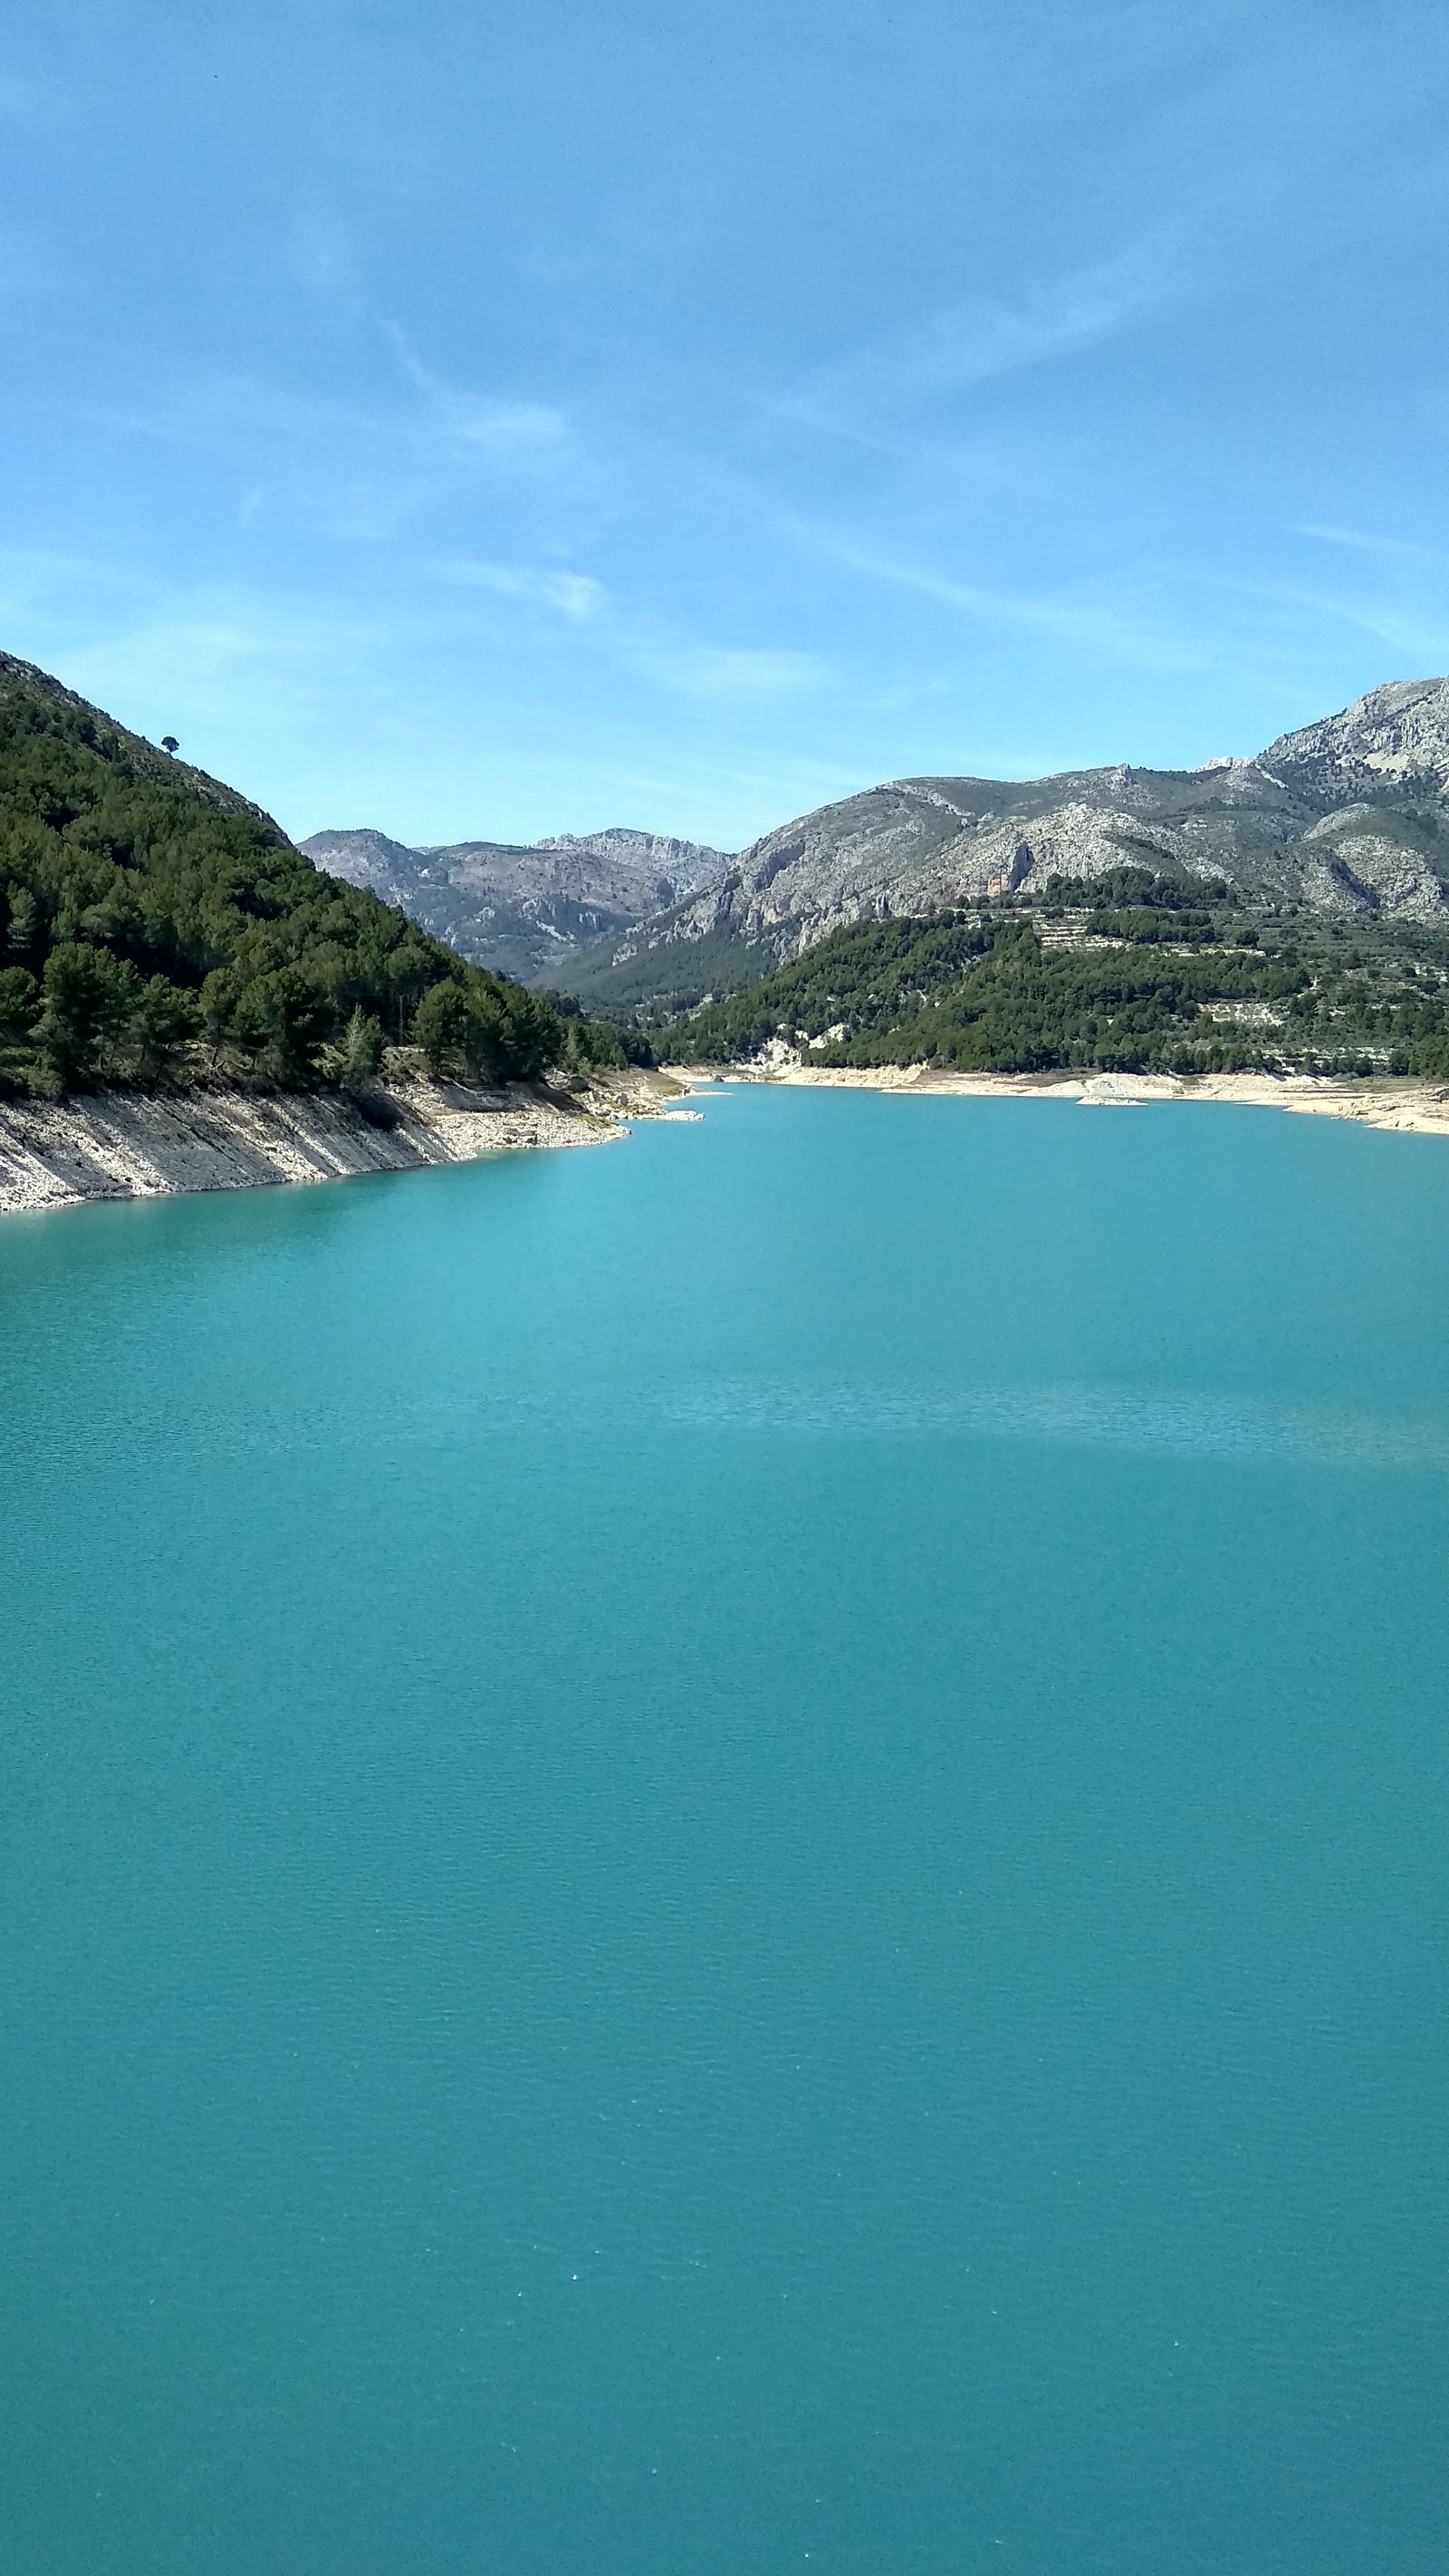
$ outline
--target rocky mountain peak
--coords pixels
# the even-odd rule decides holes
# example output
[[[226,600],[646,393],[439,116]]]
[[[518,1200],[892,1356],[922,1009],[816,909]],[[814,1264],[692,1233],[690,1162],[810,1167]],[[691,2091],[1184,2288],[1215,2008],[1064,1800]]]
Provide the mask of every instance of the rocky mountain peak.
[[[1395,795],[1421,791],[1438,797],[1449,787],[1449,676],[1381,685],[1342,711],[1279,737],[1260,756],[1260,765],[1271,774],[1335,797],[1372,795],[1376,784]]]
[[[1338,713],[1282,735],[1257,757],[1222,754],[1191,771],[1159,771],[1124,762],[1027,781],[944,775],[889,780],[779,825],[738,855],[618,825],[593,834],[557,834],[526,849],[483,843],[408,852],[379,833],[320,834],[303,846],[327,868],[373,887],[478,960],[573,991],[626,967],[630,992],[641,990],[648,955],[665,968],[669,948],[694,947],[715,977],[765,956],[792,957],[842,924],[1043,893],[1054,876],[1085,881],[1129,866],[1232,887],[1241,901],[1328,916],[1442,924],[1449,916],[1449,676],[1383,684]]]
[[[726,854],[676,837],[616,826],[590,835],[558,834],[525,846],[484,841],[410,847],[368,827],[318,832],[300,845],[316,865],[397,905],[467,957],[526,979],[555,977],[578,942],[626,935],[637,922],[717,881],[729,864]]]
[[[322,869],[377,894],[386,902],[401,903],[412,881],[412,852],[372,827],[319,832],[301,845],[305,855]]]
[[[531,846],[541,851],[569,852],[584,857],[626,862],[668,878],[674,894],[684,896],[719,877],[731,863],[732,854],[670,835],[650,833],[636,828],[613,826],[591,834],[560,833],[546,836]]]

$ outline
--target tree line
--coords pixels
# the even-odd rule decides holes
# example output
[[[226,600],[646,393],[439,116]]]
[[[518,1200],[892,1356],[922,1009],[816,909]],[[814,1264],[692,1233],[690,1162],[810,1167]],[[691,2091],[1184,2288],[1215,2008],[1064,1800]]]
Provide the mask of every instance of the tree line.
[[[1081,925],[1122,940],[1111,948],[1045,944],[1024,911],[953,911],[844,926],[740,994],[678,1016],[656,1040],[661,1053],[694,1062],[747,1061],[774,1037],[798,1045],[824,1067],[936,1064],[967,1070],[1028,1073],[1059,1068],[1184,1072],[1249,1070],[1292,1058],[1367,1073],[1386,1056],[1391,1070],[1449,1078],[1449,1013],[1437,972],[1394,960],[1315,978],[1296,952],[1265,954],[1255,930],[1214,928],[1211,952],[1192,932],[1206,918],[1177,901],[1145,903],[1142,885],[1091,882],[1080,891],[1109,899]],[[1157,924],[1191,924],[1186,954],[1166,954]],[[1214,1008],[1234,1004],[1268,1005],[1273,1017],[1257,1027]],[[1150,912],[1155,935],[1139,935],[1132,914]],[[1059,880],[1058,902],[1079,889]]]
[[[514,982],[467,963],[374,895],[320,873],[256,807],[175,763],[22,664],[0,661],[0,1081],[53,1094],[112,1079],[152,1086],[198,1065],[218,1077],[261,1078],[285,1087],[369,1079],[389,1042],[416,1044],[433,1072],[494,1081],[534,1079],[552,1064],[623,1061],[618,1033],[561,1012]]]

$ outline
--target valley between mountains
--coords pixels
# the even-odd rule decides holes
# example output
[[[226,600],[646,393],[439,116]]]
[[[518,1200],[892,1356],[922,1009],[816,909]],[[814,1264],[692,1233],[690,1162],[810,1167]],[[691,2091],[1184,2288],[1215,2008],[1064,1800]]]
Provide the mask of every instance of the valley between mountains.
[[[1255,755],[1173,773],[1117,765],[1034,781],[918,777],[873,787],[774,829],[741,854],[623,826],[521,846],[481,840],[417,850],[371,829],[325,831],[299,847],[243,795],[133,734],[35,666],[0,654],[0,1208],[406,1167],[510,1146],[605,1140],[631,1116],[656,1114],[701,1072],[940,1089],[1052,1089],[1086,1101],[1235,1095],[1443,1133],[1449,1108],[1449,678],[1392,683]]]
[[[1172,773],[1120,764],[1027,782],[944,776],[887,782],[783,824],[736,857],[623,829],[520,849],[479,842],[410,852],[372,832],[323,833],[304,845],[321,865],[378,889],[433,926],[448,912],[451,936],[482,963],[519,961],[520,921],[530,924],[529,980],[686,1061],[758,1062],[769,1047],[828,1066],[932,1064],[1013,1074],[1075,1068],[1185,1076],[1252,1070],[1330,1076],[1449,1074],[1449,678],[1377,688],[1346,711],[1280,737],[1259,754]]]

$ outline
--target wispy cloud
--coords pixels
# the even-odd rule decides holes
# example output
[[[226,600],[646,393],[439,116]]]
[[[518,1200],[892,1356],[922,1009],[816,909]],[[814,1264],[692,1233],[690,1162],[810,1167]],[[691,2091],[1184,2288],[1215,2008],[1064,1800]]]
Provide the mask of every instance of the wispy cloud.
[[[1182,245],[1163,240],[1132,245],[1109,257],[1058,275],[1026,281],[1013,296],[976,293],[933,306],[814,372],[781,398],[776,409],[810,426],[849,431],[881,405],[894,406],[932,388],[962,387],[1073,354],[1137,328],[1207,291]]]
[[[732,705],[789,700],[824,687],[831,676],[826,666],[815,657],[798,651],[733,649],[700,645],[670,646],[631,646],[628,656],[634,665],[670,693],[696,700]]]
[[[1441,549],[1425,547],[1421,544],[1338,526],[1305,524],[1293,530],[1297,535],[1345,550],[1411,565],[1440,568],[1449,563],[1449,556]]]
[[[1391,181],[1373,161],[1346,180],[1340,131],[1314,101],[1312,78],[1268,87],[1249,98],[1236,59],[1174,106],[1168,162],[1162,159],[1163,132],[1152,125],[1122,137],[1121,164],[1137,208],[1120,216],[1118,230],[1073,262],[1028,271],[1003,238],[991,282],[980,284],[980,245],[972,253],[978,268],[959,294],[940,296],[784,387],[773,407],[782,416],[837,434],[868,439],[890,435],[897,414],[937,394],[1062,361],[1219,304],[1340,244],[1360,246],[1368,231],[1418,210],[1424,191],[1420,171],[1410,187],[1401,166]],[[1225,126],[1240,136],[1240,149],[1224,151]]]
[[[278,738],[334,704],[341,690],[358,700],[376,694],[376,675],[391,639],[384,625],[230,587],[175,594],[116,618],[102,633],[72,634],[66,641],[63,672],[68,684],[155,740],[168,728],[180,734],[207,766],[200,742],[231,743],[241,734],[266,732]]]
[[[117,613],[118,604],[132,606],[143,594],[143,585],[113,566],[67,550],[0,545],[0,612],[14,633],[19,623],[61,624],[84,607],[93,619],[98,612],[108,617]]]
[[[1302,604],[1319,606],[1389,646],[1391,650],[1416,664],[1422,673],[1442,668],[1449,659],[1449,626],[1427,622],[1413,613],[1403,614],[1395,608],[1336,600],[1306,601]]]
[[[984,622],[1014,626],[1102,649],[1157,668],[1197,668],[1202,655],[1098,603],[1020,594],[962,581],[932,567],[899,556],[867,536],[796,515],[785,524],[798,542],[851,570],[927,598]]]
[[[498,596],[548,607],[578,623],[597,618],[607,606],[607,594],[602,584],[588,575],[569,571],[454,559],[435,562],[430,568],[437,579],[459,587],[479,589]]]
[[[818,657],[796,649],[721,645],[660,628],[658,623],[617,607],[602,582],[589,575],[565,568],[445,557],[428,566],[435,580],[556,613],[577,626],[590,628],[592,648],[671,696],[705,704],[741,707],[799,699],[825,686],[833,676]]]
[[[921,316],[880,349],[913,382],[970,383],[1072,353],[1139,325],[1174,298],[1177,283],[1171,263],[1139,250],[1067,275],[1031,282],[1013,300],[977,295]]]
[[[541,482],[554,489],[563,484],[572,492],[597,480],[597,470],[569,414],[557,404],[505,399],[455,385],[423,364],[414,354],[399,330],[390,332],[403,370],[422,398],[422,410],[416,433],[428,448],[490,478],[505,482]]]
[[[1179,567],[1175,577],[1198,588],[1263,602],[1280,611],[1308,612],[1314,621],[1337,620],[1377,639],[1424,674],[1442,668],[1449,660],[1449,627],[1436,604],[1424,613],[1416,604],[1349,596],[1316,583],[1291,580],[1263,581],[1205,571],[1197,567]],[[1377,545],[1364,551],[1378,552]]]
[[[328,395],[302,393],[254,378],[215,376],[170,390],[164,403],[122,416],[116,424],[133,434],[183,442],[228,463],[269,501],[334,534],[365,540],[388,538],[435,506],[474,499],[560,520],[598,503],[608,476],[568,412],[555,404],[512,399],[450,385],[403,357],[404,385],[393,403],[354,404]]]

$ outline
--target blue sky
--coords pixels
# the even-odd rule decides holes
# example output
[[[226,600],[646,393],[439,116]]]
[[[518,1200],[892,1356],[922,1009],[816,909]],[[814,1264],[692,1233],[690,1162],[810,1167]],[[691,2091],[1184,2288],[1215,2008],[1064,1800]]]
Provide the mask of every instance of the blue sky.
[[[1204,0],[1200,6],[825,0],[526,0],[232,0],[227,8],[11,0],[0,42],[0,641],[260,799],[294,834],[369,822],[412,842],[637,823],[735,847],[795,812],[880,778],[931,771],[1023,775],[1114,759],[1173,766],[1245,749],[1386,679],[1449,669],[1449,16],[1424,0]]]

